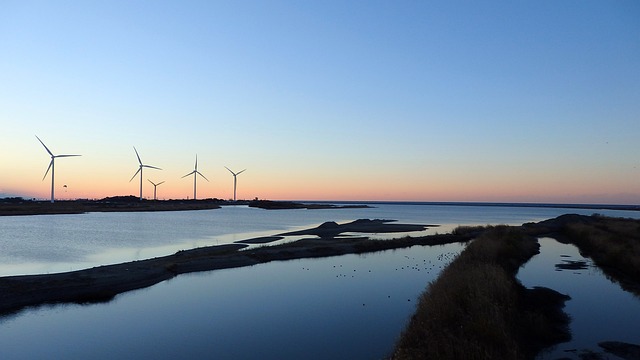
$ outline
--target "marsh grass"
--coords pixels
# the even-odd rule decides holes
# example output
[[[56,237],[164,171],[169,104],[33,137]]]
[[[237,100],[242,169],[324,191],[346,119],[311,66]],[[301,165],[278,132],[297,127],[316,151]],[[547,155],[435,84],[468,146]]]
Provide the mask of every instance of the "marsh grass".
[[[441,274],[420,297],[418,308],[397,344],[392,359],[520,359],[531,358],[550,341],[539,334],[549,331],[552,322],[548,313],[527,299],[528,291],[514,278],[518,268],[539,251],[539,245],[535,239],[526,236],[516,228],[500,226],[487,229],[484,234],[470,243],[467,247]],[[566,316],[562,321],[567,322]]]
[[[565,225],[563,233],[571,242],[577,246],[582,254],[591,257],[596,265],[600,267],[607,276],[621,283],[622,287],[640,296],[640,220],[606,217],[598,215],[590,216],[588,221],[573,222]]]
[[[492,228],[493,227],[489,225],[485,226],[478,225],[476,226],[461,225],[453,229],[451,233],[455,235],[467,235],[471,234],[476,235],[476,236],[485,231]]]

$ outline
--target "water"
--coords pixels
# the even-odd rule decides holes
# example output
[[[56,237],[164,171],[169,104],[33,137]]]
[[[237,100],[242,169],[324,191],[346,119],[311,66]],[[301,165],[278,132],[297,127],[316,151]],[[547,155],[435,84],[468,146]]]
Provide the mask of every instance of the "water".
[[[387,355],[413,312],[419,295],[463,246],[458,243],[433,247],[415,246],[410,248],[369,254],[275,262],[248,267],[183,275],[148,288],[121,294],[110,302],[101,304],[44,306],[0,318],[0,359],[84,358],[192,358],[277,359],[288,358],[377,359]],[[169,254],[181,249],[229,242],[314,226],[326,221],[344,222],[362,218],[396,219],[403,223],[442,224],[426,233],[445,232],[457,225],[490,224],[517,224],[551,218],[564,213],[592,214],[593,210],[394,204],[377,204],[376,208],[354,209],[268,211],[243,207],[229,207],[208,211],[157,213],[97,213],[78,215],[33,216],[0,218],[1,271],[37,272],[40,268],[52,271]],[[558,286],[575,284],[572,278],[560,278],[571,274],[555,273],[536,278],[526,275],[554,265],[559,253],[577,256],[566,249],[550,249],[544,242],[543,253],[532,260],[533,268],[522,268],[519,276],[527,286],[549,286],[574,297],[567,306],[581,297]],[[577,307],[600,306],[612,325],[624,321],[627,313],[616,312],[623,304],[615,299],[615,307],[590,304]],[[621,290],[615,286],[596,285],[601,298],[619,299]],[[591,333],[603,319],[596,318],[590,323],[578,323],[578,332]],[[640,217],[638,212],[598,211],[612,216]],[[629,341],[627,336],[611,339]],[[544,283],[546,278],[560,283]]]
[[[242,206],[229,206],[214,210],[166,212],[93,213],[74,215],[53,215],[0,217],[0,276],[61,272],[172,254],[180,250],[212,245],[218,245],[246,239],[316,226],[326,221],[346,222],[362,218],[375,219],[392,219],[403,223],[436,224],[441,226],[432,228],[422,234],[445,233],[459,225],[474,225],[499,224],[518,225],[526,222],[543,220],[567,213],[593,214],[593,210],[546,208],[484,207],[470,206],[402,204],[381,203],[372,208],[313,210],[284,210],[270,211]],[[601,213],[624,217],[640,216],[640,212],[626,211],[598,211]],[[378,235],[374,234],[373,238],[400,236],[405,234]]]
[[[587,258],[582,257],[575,246],[560,243],[550,238],[540,238],[541,252],[528,262],[518,273],[518,277],[526,287],[543,286],[571,296],[572,299],[565,303],[565,310],[572,318],[570,325],[573,340],[561,344],[541,355],[539,359],[556,359],[562,357],[578,359],[577,354],[581,351],[588,350],[596,352],[603,352],[596,344],[603,341],[619,341],[640,344],[640,298],[622,290],[619,285],[611,281]],[[589,268],[582,270],[567,270],[557,271],[555,265],[567,261],[585,261]]]
[[[0,359],[32,359],[48,357],[71,359],[153,358],[280,359],[377,359],[389,353],[408,319],[414,311],[417,298],[424,288],[463,246],[458,243],[444,246],[410,248],[371,254],[276,262],[249,267],[192,274],[176,278],[143,290],[121,294],[111,303],[86,306],[70,305],[32,310],[0,322]]]

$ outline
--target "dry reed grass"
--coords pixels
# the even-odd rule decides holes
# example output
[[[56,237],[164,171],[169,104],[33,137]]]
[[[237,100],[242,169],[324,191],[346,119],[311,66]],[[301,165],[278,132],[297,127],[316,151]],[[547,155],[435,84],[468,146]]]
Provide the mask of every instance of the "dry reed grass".
[[[625,289],[633,291],[636,295],[640,295],[640,220],[604,217],[604,216],[595,215],[590,217],[588,221],[569,223],[565,225],[563,234],[580,249],[581,253],[592,258],[597,265],[611,278],[620,282]]]
[[[395,347],[392,359],[523,359],[530,358],[550,341],[539,336],[539,332],[548,332],[551,327],[549,316],[526,299],[527,290],[514,278],[518,268],[539,251],[539,245],[535,239],[526,236],[516,228],[501,226],[490,228],[481,236],[472,242],[467,247],[422,294],[417,310]],[[536,291],[536,296],[542,295]]]

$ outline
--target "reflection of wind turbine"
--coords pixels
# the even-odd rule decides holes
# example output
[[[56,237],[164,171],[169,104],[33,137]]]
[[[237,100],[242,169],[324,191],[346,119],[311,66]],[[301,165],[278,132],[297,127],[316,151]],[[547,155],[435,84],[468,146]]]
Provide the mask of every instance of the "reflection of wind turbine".
[[[241,174],[243,172],[247,170],[245,169],[237,173],[235,173],[227,167],[225,166],[226,169],[233,175],[234,181],[234,195],[233,200],[236,201],[236,195],[237,179],[237,175]]]
[[[197,175],[198,175],[202,176],[205,180],[209,181],[203,174],[198,171],[197,166],[197,153],[196,156],[195,167],[193,171],[183,176],[182,178],[184,178],[193,174],[194,178],[194,191],[193,200],[196,200],[196,191]]]
[[[143,178],[142,173],[143,167],[144,167],[161,170],[160,168],[148,165],[143,164],[135,147],[134,146],[134,150],[136,154],[139,164],[139,168],[130,180],[130,183],[140,172],[140,200],[144,199],[143,198],[142,193],[142,188]]]
[[[51,157],[51,160],[43,178],[43,180],[45,179],[50,169],[52,174],[51,177],[51,203],[55,202],[54,201],[54,178],[55,158],[62,157],[69,157],[82,156],[80,155],[55,155],[51,152],[37,135],[36,136],[36,137],[44,147]]]
[[[163,181],[159,183],[157,183],[157,184],[148,179],[148,180],[154,187],[154,200],[157,200],[156,194],[157,186],[158,186],[164,183],[166,181]]]

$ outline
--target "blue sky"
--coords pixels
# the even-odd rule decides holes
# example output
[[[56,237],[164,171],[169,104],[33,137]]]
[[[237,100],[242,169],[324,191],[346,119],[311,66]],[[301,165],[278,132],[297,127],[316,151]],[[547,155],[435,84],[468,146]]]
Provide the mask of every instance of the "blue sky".
[[[138,193],[136,181],[128,182],[138,166],[132,146],[136,146],[144,162],[164,168],[162,172],[145,172],[152,181],[168,181],[158,189],[159,197],[189,197],[193,183],[180,177],[192,170],[196,152],[200,171],[213,181],[199,183],[199,197],[231,197],[232,176],[223,168],[249,169],[237,178],[239,198],[366,200],[590,202],[640,203],[640,165],[638,139],[640,132],[640,4],[634,1],[437,2],[415,1],[333,1],[311,2],[287,1],[3,1],[0,6],[0,124],[4,134],[0,149],[0,194],[48,198],[50,182],[41,180],[50,159],[33,135],[38,135],[56,153],[81,153],[83,157],[56,161],[56,182],[66,189],[56,188],[57,197],[99,197]],[[147,186],[145,196],[152,196],[152,186]]]

